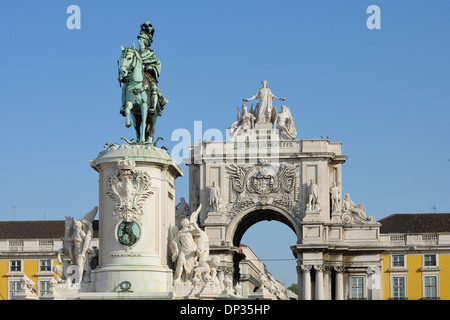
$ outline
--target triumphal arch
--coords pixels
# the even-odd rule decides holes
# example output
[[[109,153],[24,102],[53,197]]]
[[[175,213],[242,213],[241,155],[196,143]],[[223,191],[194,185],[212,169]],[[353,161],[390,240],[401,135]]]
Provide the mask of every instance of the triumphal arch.
[[[296,257],[300,299],[344,299],[345,286],[349,286],[350,276],[363,274],[372,299],[381,299],[381,286],[374,285],[381,282],[380,265],[379,225],[372,216],[367,216],[363,205],[353,203],[347,191],[342,190],[342,166],[348,157],[341,152],[341,142],[332,142],[327,139],[299,139],[291,108],[298,111],[297,106],[291,107],[285,105],[275,106],[274,100],[285,102],[286,98],[277,98],[267,86],[267,81],[262,81],[262,87],[250,98],[242,99],[244,104],[238,109],[236,121],[228,129],[229,137],[224,141],[204,141],[190,148],[190,157],[184,160],[189,167],[190,211],[196,211],[200,205],[199,223],[208,235],[210,255],[217,256],[225,270],[232,274],[234,283],[239,281],[239,261],[243,258],[239,251],[240,241],[246,230],[256,223],[265,220],[279,221],[289,226],[296,235],[298,241],[291,246],[292,253]],[[252,100],[258,102],[249,109],[246,103]],[[269,232],[268,237],[277,237]]]

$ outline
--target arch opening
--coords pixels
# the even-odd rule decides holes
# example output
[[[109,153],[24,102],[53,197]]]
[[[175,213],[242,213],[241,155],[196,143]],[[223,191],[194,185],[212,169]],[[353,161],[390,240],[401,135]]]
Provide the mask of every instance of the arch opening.
[[[296,235],[297,233],[295,227],[287,217],[279,212],[269,209],[256,209],[245,214],[242,218],[238,223],[236,227],[233,235],[232,242],[234,246],[239,247],[243,236],[246,231],[251,227],[257,223],[263,221],[270,221],[274,220],[282,223],[289,227]]]
[[[286,214],[270,209],[256,209],[242,214],[239,221],[236,223],[232,239],[233,246],[240,248],[240,253],[234,255],[234,280],[235,284],[240,279],[254,279],[255,291],[259,285],[258,280],[259,274],[247,274],[251,268],[245,267],[241,269],[241,260],[244,264],[252,263],[251,259],[255,259],[254,263],[259,264],[261,268],[259,272],[270,273],[274,279],[278,281],[287,288],[291,285],[298,283],[296,268],[297,262],[291,250],[291,246],[296,244],[298,238],[296,227]],[[243,254],[246,250],[250,250],[250,254]],[[254,253],[257,257],[252,257]]]

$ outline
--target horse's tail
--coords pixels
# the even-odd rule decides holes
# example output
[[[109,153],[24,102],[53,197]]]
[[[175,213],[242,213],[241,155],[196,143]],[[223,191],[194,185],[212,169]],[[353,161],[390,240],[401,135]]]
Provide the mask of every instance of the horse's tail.
[[[153,146],[157,147],[159,140],[164,140],[164,138],[162,137],[158,137],[155,141],[153,145]]]
[[[126,139],[128,138],[122,137],[120,138],[125,141],[129,144],[134,144],[132,140],[134,139],[130,140]]]

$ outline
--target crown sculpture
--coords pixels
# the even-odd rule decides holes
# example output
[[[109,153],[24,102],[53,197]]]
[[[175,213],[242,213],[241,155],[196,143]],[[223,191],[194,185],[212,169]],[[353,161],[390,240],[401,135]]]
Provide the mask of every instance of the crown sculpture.
[[[124,160],[119,160],[117,163],[117,168],[120,170],[131,170],[135,168],[136,166],[136,165],[135,161],[131,160],[126,157]]]

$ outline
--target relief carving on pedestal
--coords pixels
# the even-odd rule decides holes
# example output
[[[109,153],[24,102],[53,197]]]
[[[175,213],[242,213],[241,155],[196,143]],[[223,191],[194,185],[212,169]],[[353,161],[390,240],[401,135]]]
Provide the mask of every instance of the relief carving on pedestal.
[[[262,205],[271,204],[281,206],[287,208],[288,210],[293,209],[296,204],[298,195],[298,173],[299,165],[285,163],[278,165],[273,165],[269,162],[261,160],[255,165],[227,165],[230,181],[229,214],[233,215],[241,210],[254,205]]]
[[[116,218],[116,223],[122,221],[128,222],[135,221],[140,221],[143,211],[142,207],[144,202],[153,192],[149,190],[151,183],[151,178],[147,173],[140,171],[134,170],[135,166],[135,161],[126,159],[117,162],[117,171],[109,177],[109,183],[111,190],[106,192],[116,203],[113,214]]]

